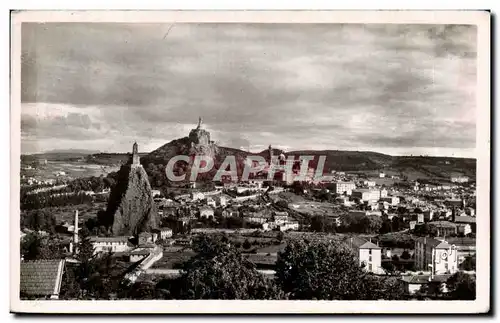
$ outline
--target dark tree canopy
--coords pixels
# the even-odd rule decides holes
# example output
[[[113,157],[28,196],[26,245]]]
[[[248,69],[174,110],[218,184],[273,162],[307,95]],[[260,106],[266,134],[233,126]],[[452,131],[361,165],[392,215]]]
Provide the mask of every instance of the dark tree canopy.
[[[382,291],[390,289],[383,280],[377,280],[371,275],[366,273],[351,250],[341,243],[323,242],[310,242],[299,240],[289,242],[285,250],[279,253],[276,267],[276,281],[290,299],[350,300],[364,300],[384,298]],[[401,291],[397,297],[391,293],[389,297],[398,298],[403,294],[401,288],[393,292]]]
[[[182,288],[181,287],[179,298],[184,299],[280,299],[282,294],[276,287],[271,280],[264,277],[256,270],[255,265],[240,254],[237,249],[233,246],[222,236],[210,237],[203,235],[196,238],[193,249],[198,254],[185,263],[180,279]]]
[[[471,275],[467,274],[463,272],[458,272],[452,276],[447,280],[447,284],[449,293],[449,295],[452,299],[459,300],[475,300],[476,296],[476,282],[475,278]]]

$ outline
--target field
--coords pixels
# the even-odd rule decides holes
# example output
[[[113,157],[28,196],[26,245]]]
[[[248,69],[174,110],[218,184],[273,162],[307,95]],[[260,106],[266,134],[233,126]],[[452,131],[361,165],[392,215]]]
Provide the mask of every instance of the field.
[[[329,216],[340,215],[341,213],[337,207],[330,203],[326,202],[304,201],[303,202],[293,203],[289,203],[289,207],[297,212],[311,217],[316,216]]]
[[[108,173],[119,170],[119,166],[114,166],[94,164],[90,164],[83,161],[47,161],[47,164],[43,164],[34,169],[25,169],[21,170],[21,175],[25,175],[27,177],[33,177],[38,180],[59,179],[63,180],[84,177],[96,176],[97,177],[101,175],[106,176]],[[59,172],[64,172],[66,175],[57,176]]]
[[[79,218],[80,222],[85,222],[90,218],[94,218],[97,216],[97,212],[101,209],[106,209],[106,203],[95,203],[92,205],[85,204],[60,207],[41,208],[40,211],[47,211],[54,215],[57,224],[67,222],[73,225],[75,212],[77,209],[79,212]],[[20,214],[23,216],[23,213]]]

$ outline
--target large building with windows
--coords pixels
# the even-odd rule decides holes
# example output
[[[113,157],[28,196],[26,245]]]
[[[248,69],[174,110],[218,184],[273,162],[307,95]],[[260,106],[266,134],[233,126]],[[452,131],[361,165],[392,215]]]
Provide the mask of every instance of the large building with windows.
[[[345,194],[350,195],[352,191],[353,190],[357,187],[356,186],[354,182],[334,182],[333,185],[333,191],[338,194],[342,194],[347,193]]]
[[[435,275],[440,274],[452,274],[458,271],[458,255],[457,248],[453,245],[451,245],[443,239],[423,237],[424,238],[418,238],[415,244],[415,265],[417,270],[428,271]]]

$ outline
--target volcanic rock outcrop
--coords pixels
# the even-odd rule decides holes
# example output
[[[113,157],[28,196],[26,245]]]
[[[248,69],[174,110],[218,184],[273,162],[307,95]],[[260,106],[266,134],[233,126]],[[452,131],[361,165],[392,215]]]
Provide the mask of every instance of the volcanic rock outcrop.
[[[110,228],[113,235],[137,235],[142,232],[148,232],[158,227],[159,221],[155,204],[153,198],[151,188],[146,171],[140,164],[137,149],[137,144],[134,144],[132,157],[129,163],[122,166],[118,173],[117,183],[111,192],[106,212],[107,223]]]

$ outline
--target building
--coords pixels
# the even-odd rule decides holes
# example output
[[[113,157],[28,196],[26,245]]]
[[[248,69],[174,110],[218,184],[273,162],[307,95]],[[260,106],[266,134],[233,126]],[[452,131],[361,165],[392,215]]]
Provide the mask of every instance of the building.
[[[428,222],[433,220],[434,212],[433,210],[424,210],[423,212],[424,218],[424,222]]]
[[[283,224],[288,221],[288,213],[286,212],[276,212],[278,211],[274,212],[273,219],[276,225],[280,225]]]
[[[352,210],[350,211],[349,211],[348,215],[349,217],[362,216],[366,216],[368,215],[368,211],[362,210]]]
[[[469,181],[469,177],[465,176],[452,176],[451,178],[451,182],[456,183],[467,183]]]
[[[384,196],[386,197],[381,197],[380,200],[382,202],[386,202],[393,206],[399,205],[400,201],[399,197],[395,196]]]
[[[401,277],[401,280],[404,284],[406,293],[411,294],[409,295],[415,294],[420,290],[422,286],[431,283],[437,283],[441,284],[441,289],[443,292],[447,292],[446,282],[452,275],[447,274],[445,275],[433,275],[405,275]]]
[[[417,221],[411,221],[410,220],[409,225],[410,230],[414,230],[417,223]]]
[[[347,242],[348,247],[350,247],[354,251],[357,258],[359,259],[360,265],[364,265],[365,270],[377,274],[383,274],[384,272],[381,265],[381,248],[373,243],[362,238],[358,237],[351,237]]]
[[[432,275],[445,274],[453,274],[458,271],[458,254],[455,246],[453,246],[443,239],[439,239],[423,237],[424,238],[418,238],[415,243],[415,265],[417,270],[429,271],[430,269]]]
[[[413,213],[412,216],[412,220],[416,221],[416,223],[424,223],[424,214],[422,213]]]
[[[343,194],[350,195],[352,191],[353,190],[357,187],[356,186],[354,182],[336,182],[332,183],[332,189],[334,193],[339,194]]]
[[[475,216],[475,209],[470,207],[467,207],[465,210],[466,215],[474,217],[472,216]]]
[[[450,245],[455,246],[458,256],[458,264],[460,265],[465,259],[467,257],[476,255],[476,239],[474,238],[462,237],[449,237],[451,238],[447,238],[447,241]]]
[[[368,187],[373,187],[377,184],[376,183],[375,181],[369,181],[367,180],[363,182],[364,185]]]
[[[211,206],[215,208],[216,206],[216,201],[211,197],[207,197],[206,200],[206,204],[209,206]]]
[[[138,236],[138,244],[141,245],[151,244],[155,243],[158,237],[158,233],[141,232]]]
[[[463,207],[464,203],[464,200],[460,199],[446,199],[444,202],[444,204],[450,207],[456,207],[458,208]]]
[[[299,229],[299,223],[296,221],[289,221],[284,223],[278,226],[280,231],[297,230]]]
[[[437,233],[437,236],[442,237],[453,235],[457,234],[457,225],[451,222],[447,221],[435,221],[433,222],[429,222],[428,224],[431,228],[435,228]]]
[[[381,172],[380,174],[379,172],[379,178],[385,178],[386,174],[385,176],[385,173]]]
[[[380,199],[380,191],[375,189],[357,189],[352,191],[352,198],[355,198],[361,200],[361,201],[376,202]]]
[[[209,218],[211,215],[213,218],[214,214],[214,210],[210,207],[201,207],[199,211],[200,213],[200,218]]]
[[[192,201],[196,201],[205,199],[205,195],[201,192],[191,192],[191,196],[190,196],[192,200]]]
[[[267,223],[270,219],[269,217],[261,215],[252,214],[244,217],[245,221],[252,223],[261,224]]]
[[[457,224],[457,233],[465,236],[473,232],[470,224],[465,224],[461,223],[463,224]]]
[[[107,237],[94,237],[89,238],[94,248],[94,254],[105,252],[125,252],[130,250],[134,247],[129,241],[129,237],[125,236]]]
[[[160,238],[163,240],[164,240],[173,236],[173,229],[164,227],[159,229],[160,234]]]
[[[223,207],[227,205],[228,199],[225,195],[217,195],[219,196],[214,196],[213,198],[215,201],[217,206],[219,206]]]
[[[20,268],[20,289],[21,299],[27,298],[42,299],[58,299],[61,287],[62,279],[65,266],[65,260],[55,259],[47,260],[21,261]]]

